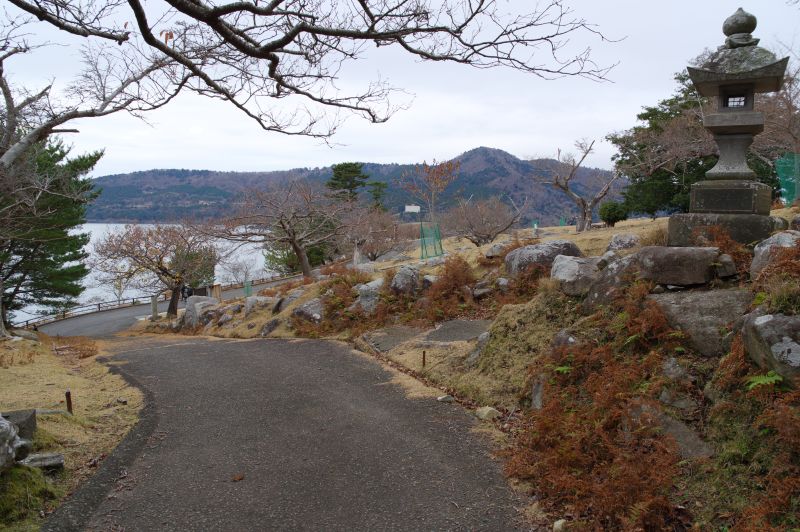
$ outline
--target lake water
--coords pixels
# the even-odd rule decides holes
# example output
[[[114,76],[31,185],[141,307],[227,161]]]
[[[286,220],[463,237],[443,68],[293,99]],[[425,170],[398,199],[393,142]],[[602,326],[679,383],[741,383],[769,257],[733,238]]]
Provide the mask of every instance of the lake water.
[[[233,268],[232,264],[237,262],[247,264],[249,271],[248,279],[257,279],[267,277],[274,272],[265,269],[265,260],[260,246],[253,244],[247,244],[237,248],[230,258],[223,264],[218,264],[215,270],[215,282],[225,284],[236,282],[235,276],[230,272]],[[116,300],[116,296],[112,287],[99,281],[97,272],[91,272],[82,280],[85,290],[79,298],[79,304],[84,304]],[[92,253],[94,244],[111,232],[123,229],[126,224],[104,223],[87,223],[75,232],[90,233],[90,242],[86,247],[87,252]],[[34,306],[30,306],[14,312],[12,321],[17,322],[34,317],[48,310]],[[124,298],[145,297],[149,295],[139,290],[129,289],[124,291]],[[222,241],[218,243],[223,252],[233,249],[235,245],[228,242]],[[238,275],[241,278],[241,267]]]

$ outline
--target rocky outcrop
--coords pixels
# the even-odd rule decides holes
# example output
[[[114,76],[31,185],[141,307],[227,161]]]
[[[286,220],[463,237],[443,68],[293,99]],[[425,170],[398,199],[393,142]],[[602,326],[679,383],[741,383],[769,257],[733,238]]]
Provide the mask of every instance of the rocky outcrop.
[[[715,247],[683,247],[649,246],[641,249],[635,254],[639,272],[639,278],[650,280],[658,284],[684,286],[702,285],[709,282],[715,276],[717,260],[720,255],[719,249]]]
[[[582,254],[580,250],[573,242],[565,240],[555,240],[547,242],[521,247],[514,250],[507,254],[505,260],[506,272],[510,275],[515,276],[528,268],[535,266],[539,266],[549,271],[552,266],[553,262],[558,255],[581,257]]]
[[[284,296],[277,299],[272,309],[272,314],[277,314],[281,312],[298,299],[304,294],[305,290],[304,288],[297,288],[290,291]]]
[[[15,461],[15,445],[18,440],[17,431],[16,427],[10,422],[0,416],[0,473],[12,467]]]
[[[795,247],[800,239],[800,231],[792,230],[787,230],[775,234],[756,245],[754,249],[754,257],[751,264],[750,271],[751,278],[755,278],[777,255],[778,250],[782,248],[788,248]]]
[[[276,299],[272,297],[260,296],[252,296],[245,298],[244,309],[245,316],[247,316],[252,312],[261,308],[272,307],[276,304]]]
[[[648,298],[656,302],[666,316],[671,326],[682,331],[688,335],[690,344],[698,353],[708,357],[724,355],[725,351],[723,340],[725,329],[745,314],[752,300],[752,293],[745,289],[734,288],[705,291],[686,291],[656,294],[651,294]]]
[[[183,325],[190,327],[197,327],[201,324],[200,319],[200,315],[205,308],[216,305],[220,302],[215,298],[203,296],[191,296],[186,300],[185,311],[183,317]]]
[[[412,266],[405,265],[405,266],[400,267],[392,279],[390,285],[391,290],[397,294],[412,295],[416,292],[419,280],[419,270]]]
[[[615,251],[632,248],[638,246],[640,243],[640,239],[637,235],[630,233],[618,233],[613,235],[607,247],[606,251]]]
[[[350,306],[348,310],[353,311],[360,310],[369,315],[375,312],[380,300],[380,293],[384,283],[383,278],[379,278],[368,283],[356,285],[354,288],[358,295],[354,303]]]
[[[766,370],[772,370],[796,386],[800,384],[800,316],[788,316],[780,314],[766,314],[757,310],[747,315],[743,322],[742,334],[747,354],[758,366]]]
[[[500,258],[502,255],[509,242],[504,242],[496,243],[492,245],[484,252],[484,256],[488,259]]]
[[[268,336],[281,325],[282,321],[278,318],[273,318],[264,324],[259,332],[259,336],[264,337]]]
[[[324,319],[325,315],[324,306],[321,298],[314,298],[300,305],[291,312],[293,316],[315,323],[319,323]]]
[[[583,258],[563,255],[558,255],[554,260],[551,268],[550,277],[558,281],[561,289],[566,294],[572,296],[581,296],[587,293],[591,285],[596,279],[599,274],[598,263],[600,259],[597,257]]]
[[[590,287],[583,308],[588,311],[599,305],[606,305],[612,302],[622,288],[632,281],[638,279],[648,280],[660,285],[682,288],[701,286],[718,277],[728,277],[736,274],[735,267],[730,258],[721,254],[717,247],[676,247],[650,246],[643,248],[635,253],[612,262],[605,269],[601,269],[600,273]]]

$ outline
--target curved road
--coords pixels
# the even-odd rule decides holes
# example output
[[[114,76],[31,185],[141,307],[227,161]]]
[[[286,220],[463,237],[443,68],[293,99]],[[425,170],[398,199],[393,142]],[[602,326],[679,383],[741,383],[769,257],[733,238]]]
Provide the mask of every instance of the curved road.
[[[115,365],[143,388],[147,399],[141,420],[95,475],[46,521],[43,530],[122,530],[131,531],[176,530],[517,530],[517,504],[496,463],[490,459],[488,447],[472,430],[476,421],[458,405],[437,402],[434,398],[408,399],[401,388],[391,382],[393,375],[372,359],[334,342],[303,340],[212,341],[199,338],[169,337],[156,339],[116,340]]]

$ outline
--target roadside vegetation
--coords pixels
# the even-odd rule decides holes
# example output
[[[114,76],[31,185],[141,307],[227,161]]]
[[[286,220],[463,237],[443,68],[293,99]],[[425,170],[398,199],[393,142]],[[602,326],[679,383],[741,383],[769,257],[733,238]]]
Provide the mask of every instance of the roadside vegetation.
[[[33,452],[59,453],[64,455],[65,465],[63,472],[45,475],[39,469],[17,466],[0,476],[0,528],[7,530],[37,530],[43,519],[50,512],[83,481],[94,473],[104,459],[124,437],[137,421],[142,402],[142,394],[97,361],[98,347],[93,340],[79,337],[52,338],[40,333],[40,343],[29,340],[0,340],[0,403],[4,411],[39,409],[47,413],[37,415],[37,427],[33,443]],[[74,415],[67,414],[64,393],[70,389],[74,407]]]

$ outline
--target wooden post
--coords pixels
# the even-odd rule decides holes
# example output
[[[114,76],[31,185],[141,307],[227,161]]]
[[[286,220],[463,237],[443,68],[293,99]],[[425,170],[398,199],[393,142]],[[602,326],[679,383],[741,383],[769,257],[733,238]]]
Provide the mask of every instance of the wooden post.
[[[67,411],[71,414],[73,414],[73,408],[71,392],[68,388],[65,393],[66,405]]]

